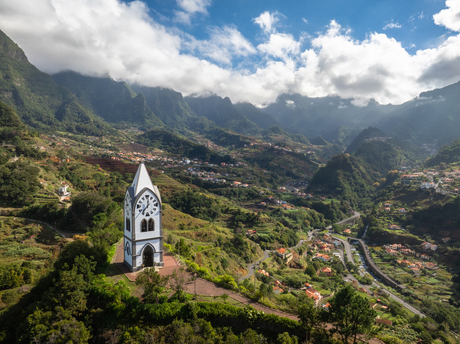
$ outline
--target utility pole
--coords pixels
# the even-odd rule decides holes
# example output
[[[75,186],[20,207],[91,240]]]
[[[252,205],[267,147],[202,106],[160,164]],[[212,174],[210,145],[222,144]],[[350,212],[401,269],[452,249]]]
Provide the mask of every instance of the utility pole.
[[[255,263],[253,266],[254,283],[254,296],[255,298],[256,288],[256,269],[257,265]]]
[[[196,284],[197,278],[197,273],[195,273],[194,276],[194,290],[195,300],[197,300]]]
[[[197,300],[196,286],[197,274],[195,270],[194,277],[194,290],[195,300]],[[196,264],[196,252],[194,255],[194,260]]]
[[[238,294],[240,294],[240,289],[239,288],[240,286],[239,273],[240,275],[239,270],[237,270],[237,282],[238,290]]]

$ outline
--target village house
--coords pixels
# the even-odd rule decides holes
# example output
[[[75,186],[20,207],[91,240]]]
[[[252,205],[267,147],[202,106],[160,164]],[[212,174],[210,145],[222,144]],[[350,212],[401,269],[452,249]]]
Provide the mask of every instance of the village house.
[[[327,255],[319,253],[316,253],[312,259],[318,259],[324,262],[328,262],[332,260],[332,258]]]
[[[415,253],[415,252],[409,249],[400,249],[400,251],[402,254],[409,255],[414,255]]]
[[[415,262],[414,264],[416,265],[414,266],[420,269],[423,269],[424,265],[422,262]]]
[[[425,268],[430,270],[434,270],[438,269],[438,268],[435,263],[430,262],[426,262],[425,264]]]
[[[420,275],[420,269],[413,267],[414,268],[410,268],[410,269],[414,275]]]
[[[267,203],[266,205],[266,202],[262,202],[257,206],[262,207],[266,207]]]
[[[432,258],[430,256],[425,254],[421,254],[420,257],[421,258],[424,260],[429,260]]]
[[[280,294],[284,292],[284,290],[277,286],[273,287],[273,293],[276,294]]]
[[[399,213],[406,213],[406,212],[405,208],[400,208],[399,211]]]
[[[434,188],[437,186],[432,182],[422,182],[420,188],[423,189],[429,189]]]
[[[330,247],[329,249],[328,245],[322,245],[319,247],[320,251],[326,252],[330,252]]]
[[[61,187],[59,187],[58,192],[59,195],[64,196],[70,196],[70,192],[67,190],[69,186],[64,183],[63,183]]]
[[[347,228],[347,229],[344,230],[344,233],[347,234],[351,234],[351,230]]]
[[[259,269],[257,272],[263,275],[268,276],[269,276],[269,273],[267,272],[263,269]]]
[[[442,237],[442,240],[444,243],[448,243],[446,242],[450,241],[451,238],[449,237],[444,237],[443,239]]]
[[[401,228],[397,225],[391,224],[387,227],[391,230],[398,230]]]
[[[392,249],[388,248],[385,250],[388,254],[389,254],[393,256],[395,256],[399,253],[398,252]]]
[[[247,236],[252,236],[257,234],[256,230],[247,230],[246,233]]]
[[[381,324],[389,326],[392,326],[392,321],[387,319],[382,319],[378,318],[375,320],[377,324]]]
[[[331,277],[332,275],[332,271],[330,267],[324,267],[320,269],[318,269],[317,274],[319,276],[321,272],[325,274],[326,276]]]
[[[386,207],[384,208],[385,212],[390,212],[391,209],[388,207]]]
[[[321,294],[317,291],[314,289],[310,287],[307,287],[307,289],[305,292],[308,297],[312,299],[313,299],[316,308],[318,306],[319,302],[322,298]]]
[[[406,260],[399,261],[398,259],[397,263],[401,265],[406,266],[406,267],[411,265],[412,263],[410,261]]]
[[[388,244],[383,246],[385,247],[383,248],[386,248],[398,251],[404,248],[404,246],[400,244]]]
[[[422,248],[426,250],[430,250],[435,251],[437,250],[438,246],[427,242],[425,242],[421,244]]]
[[[286,249],[284,248],[280,248],[275,250],[275,254],[282,258],[282,259],[287,261],[288,263],[292,258],[292,253]]]

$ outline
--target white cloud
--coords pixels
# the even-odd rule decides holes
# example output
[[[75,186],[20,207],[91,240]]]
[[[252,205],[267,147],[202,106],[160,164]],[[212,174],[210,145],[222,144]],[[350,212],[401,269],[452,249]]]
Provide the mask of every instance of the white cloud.
[[[234,57],[248,56],[254,54],[256,50],[249,41],[247,41],[241,33],[234,27],[229,27],[227,26],[222,28],[216,27],[209,28],[210,39],[206,41],[195,40],[192,36],[188,36],[189,42],[184,42],[184,46],[193,51],[199,51],[202,56],[206,56],[219,63],[227,64],[231,64]]]
[[[460,32],[460,1],[456,0],[447,0],[446,5],[448,8],[441,11],[433,16],[434,22],[438,25],[444,26],[449,29],[455,31]]]
[[[275,25],[279,20],[279,15],[281,15],[277,12],[271,13],[267,11],[265,11],[259,16],[255,18],[253,18],[253,21],[261,27],[264,32],[269,34],[275,30]]]
[[[175,15],[175,21],[185,24],[191,25],[191,17],[197,13],[208,14],[207,7],[211,5],[211,0],[177,0],[177,5],[182,9],[178,11],[174,11]]]
[[[285,100],[286,106],[292,109],[294,109],[296,106],[294,101],[292,100],[287,100],[289,99]]]
[[[169,87],[185,94],[213,92],[221,96],[228,96],[234,101],[248,101],[260,106],[272,102],[282,93],[298,93],[312,97],[335,95],[345,98],[355,98],[354,105],[363,106],[371,99],[384,103],[400,103],[413,98],[423,91],[448,85],[460,79],[460,35],[450,37],[431,49],[420,50],[410,55],[401,43],[383,33],[371,33],[363,40],[356,40],[349,29],[344,29],[335,21],[331,21],[325,32],[318,33],[313,37],[303,33],[298,40],[292,34],[278,32],[277,25],[283,14],[265,12],[253,20],[264,31],[256,48],[234,26],[210,27],[208,40],[199,40],[175,28],[168,28],[155,22],[148,14],[148,9],[143,2],[135,1],[127,3],[116,0],[14,0],[0,0],[0,17],[1,29],[23,48],[31,62],[44,71],[50,73],[71,69],[89,75],[109,75],[116,79],[152,86]],[[446,2],[448,8],[435,16],[435,22],[451,29],[456,27],[457,4]],[[189,14],[205,13],[211,1],[178,2],[181,11]],[[236,57],[258,61],[253,71],[232,67]],[[303,51],[300,44],[308,40],[312,46]]]
[[[207,14],[207,12],[206,8],[211,5],[211,0],[177,0],[177,2],[178,6],[184,10],[185,12],[193,14],[194,13],[200,13]]]
[[[302,18],[302,21],[306,24],[308,24],[308,20],[306,18]]]
[[[399,24],[392,21],[392,22],[386,24],[383,28],[383,30],[392,29],[398,29],[402,28],[402,25]]]
[[[300,50],[300,43],[294,39],[292,35],[283,33],[274,33],[270,35],[269,40],[265,43],[258,45],[258,50],[272,57],[286,59],[290,56],[299,54]]]

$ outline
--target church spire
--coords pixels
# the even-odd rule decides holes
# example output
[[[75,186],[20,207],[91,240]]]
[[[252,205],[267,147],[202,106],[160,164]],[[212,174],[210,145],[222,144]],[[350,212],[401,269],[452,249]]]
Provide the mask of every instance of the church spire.
[[[133,181],[132,185],[131,185],[134,190],[134,195],[137,195],[141,190],[145,188],[149,188],[151,191],[155,190],[152,183],[146,167],[145,166],[143,162],[141,162],[138,169]]]

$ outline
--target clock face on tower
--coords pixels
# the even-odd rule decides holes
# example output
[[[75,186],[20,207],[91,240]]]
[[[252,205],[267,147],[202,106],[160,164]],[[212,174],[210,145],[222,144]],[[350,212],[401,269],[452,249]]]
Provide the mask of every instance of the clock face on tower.
[[[156,198],[151,195],[147,194],[147,195],[142,196],[138,201],[136,205],[136,214],[139,215],[149,216],[153,215],[153,213],[157,211],[158,207],[158,203],[156,199]]]

